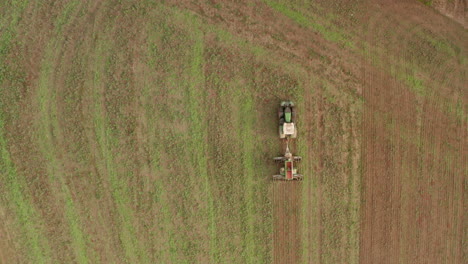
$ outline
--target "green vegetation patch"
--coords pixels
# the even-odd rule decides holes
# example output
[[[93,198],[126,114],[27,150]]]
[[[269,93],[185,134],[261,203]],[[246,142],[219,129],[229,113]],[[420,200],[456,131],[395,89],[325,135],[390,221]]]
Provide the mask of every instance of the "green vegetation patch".
[[[187,93],[189,103],[189,107],[191,126],[191,136],[192,140],[191,145],[192,148],[193,166],[198,169],[194,172],[203,180],[202,189],[205,194],[208,214],[208,232],[210,239],[210,258],[212,262],[216,262],[215,256],[217,255],[216,233],[214,200],[211,190],[211,180],[208,174],[207,145],[208,144],[207,137],[208,130],[207,123],[208,114],[207,113],[208,109],[204,106],[206,95],[205,83],[203,69],[203,34],[200,30],[195,30],[193,50],[192,51],[192,58],[190,71],[191,79],[190,85],[188,86]],[[197,26],[197,18],[189,17],[193,25]]]
[[[58,123],[58,112],[56,104],[56,96],[49,78],[53,77],[53,68],[55,65],[51,63],[55,59],[54,51],[58,51],[55,47],[57,42],[52,41],[50,46],[45,49],[47,49],[39,79],[38,97],[40,114],[38,136],[42,154],[47,162],[48,173],[53,186],[58,183],[60,187],[56,192],[65,196],[65,215],[69,224],[71,241],[78,263],[89,263],[87,255],[86,239],[81,226],[79,215],[76,210],[69,187],[65,182],[63,166],[62,168],[57,157],[59,150],[56,149],[57,141],[62,139],[62,132]]]
[[[94,125],[96,138],[103,161],[103,173],[107,175],[110,184],[111,194],[114,200],[118,215],[118,221],[120,229],[119,237],[123,247],[126,260],[132,263],[149,263],[147,253],[137,236],[134,224],[135,220],[134,213],[130,206],[129,188],[123,178],[132,177],[131,172],[126,171],[123,175],[118,170],[122,165],[115,162],[116,156],[119,155],[120,143],[117,138],[119,134],[109,123],[108,113],[104,111],[105,107],[103,97],[103,87],[106,82],[112,85],[112,78],[108,78],[113,74],[114,60],[109,60],[107,56],[111,56],[112,46],[112,41],[105,38],[97,44],[97,55],[95,63],[96,70],[93,83],[95,88],[93,96],[94,102]]]
[[[426,95],[426,92],[425,87],[422,80],[418,78],[413,75],[408,75],[403,79],[406,85],[411,88],[413,92],[414,92],[420,96],[422,96]]]
[[[430,0],[417,0],[419,1],[425,5],[428,6],[432,6],[432,2],[434,1]]]
[[[6,107],[5,101],[0,99],[0,178],[5,191],[4,195],[8,203],[7,208],[15,213],[16,221],[16,228],[20,230],[22,249],[29,260],[34,263],[50,263],[51,259],[51,252],[48,241],[44,235],[44,231],[42,227],[43,223],[31,201],[27,189],[27,184],[22,176],[18,174],[10,155],[8,144],[5,134],[5,115],[4,111]],[[2,99],[7,98],[6,93],[8,92],[5,86],[6,81],[16,81],[11,71],[10,65],[6,63],[5,59],[9,54],[12,42],[16,34],[16,28],[24,10],[28,4],[28,1],[16,1],[7,3],[3,7],[2,13],[6,15],[1,20],[0,26],[2,30],[2,34],[0,34],[0,87]],[[14,89],[15,87],[9,87]]]
[[[0,152],[1,156],[0,163],[0,170],[1,180],[5,187],[6,192],[5,195],[10,203],[11,209],[15,212],[17,219],[17,227],[22,229],[22,242],[29,258],[29,260],[35,263],[50,263],[50,249],[48,245],[48,242],[44,235],[44,230],[41,229],[42,222],[30,201],[25,189],[26,184],[22,179],[21,175],[18,175],[9,154],[7,142],[3,134],[4,128],[3,118],[0,114]]]
[[[324,24],[317,21],[310,17],[307,17],[303,14],[290,8],[287,6],[278,2],[269,0],[265,0],[264,2],[277,11],[282,13],[303,27],[310,28],[320,33],[326,40],[340,44],[350,48],[354,48],[354,44],[348,40],[346,38],[343,34],[335,30],[333,30],[325,26]]]

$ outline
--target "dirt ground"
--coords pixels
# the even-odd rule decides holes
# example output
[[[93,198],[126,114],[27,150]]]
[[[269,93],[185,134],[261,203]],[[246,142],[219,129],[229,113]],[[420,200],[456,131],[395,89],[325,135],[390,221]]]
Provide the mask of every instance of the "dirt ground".
[[[466,228],[467,120],[465,3],[461,1],[433,1],[433,8],[415,0],[381,2],[377,1],[206,1],[147,2],[117,1],[13,2],[0,8],[0,194],[0,263],[453,263],[462,263],[466,254]],[[271,176],[279,170],[271,158],[280,154],[275,110],[279,101],[289,98],[297,103],[299,135],[293,146],[294,153],[303,157],[298,170],[305,176],[302,182],[271,182]]]
[[[301,255],[301,221],[300,221],[302,201],[302,187],[300,183],[278,182],[280,183],[275,183],[273,193],[273,219],[274,230],[273,237],[273,263],[299,263]]]
[[[467,2],[462,0],[448,1],[450,0],[433,0],[435,1],[431,1],[431,6],[432,6],[443,14],[453,19],[461,24],[465,29],[468,26],[467,21],[466,8],[467,10]]]

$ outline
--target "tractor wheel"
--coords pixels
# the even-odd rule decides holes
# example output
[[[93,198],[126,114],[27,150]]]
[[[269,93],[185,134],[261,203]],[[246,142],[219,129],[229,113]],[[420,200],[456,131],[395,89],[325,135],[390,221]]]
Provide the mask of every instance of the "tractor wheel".
[[[278,110],[278,118],[281,118],[283,115],[283,107],[280,106]]]
[[[302,159],[302,157],[298,156],[294,156],[293,158],[295,162],[300,162]]]

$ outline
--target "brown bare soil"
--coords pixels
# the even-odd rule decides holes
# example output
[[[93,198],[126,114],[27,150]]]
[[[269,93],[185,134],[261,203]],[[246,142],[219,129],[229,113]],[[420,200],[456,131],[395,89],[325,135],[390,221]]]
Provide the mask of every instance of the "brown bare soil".
[[[467,2],[463,0],[434,0],[431,2],[431,6],[432,6],[443,14],[453,19],[463,25],[464,28],[467,28],[468,24],[467,23]]]
[[[301,224],[302,188],[301,182],[281,182],[279,181],[274,183],[273,190],[273,223],[274,227],[273,234],[273,262],[278,264],[283,263],[299,263],[301,255]]]

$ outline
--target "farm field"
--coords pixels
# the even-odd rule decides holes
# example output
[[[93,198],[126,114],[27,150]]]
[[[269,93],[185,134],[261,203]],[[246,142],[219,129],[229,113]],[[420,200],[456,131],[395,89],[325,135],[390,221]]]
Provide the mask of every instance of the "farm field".
[[[19,0],[0,3],[0,263],[464,263],[467,255],[467,210],[468,118],[466,15],[463,1],[427,1],[407,0],[382,2],[367,0],[330,1],[284,0],[226,1],[35,1]],[[299,136],[291,145],[293,153],[304,157],[298,168],[305,179],[299,182],[273,182],[270,177],[279,170],[271,158],[285,153],[277,134],[277,108],[280,101],[289,99],[297,103]]]

